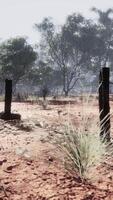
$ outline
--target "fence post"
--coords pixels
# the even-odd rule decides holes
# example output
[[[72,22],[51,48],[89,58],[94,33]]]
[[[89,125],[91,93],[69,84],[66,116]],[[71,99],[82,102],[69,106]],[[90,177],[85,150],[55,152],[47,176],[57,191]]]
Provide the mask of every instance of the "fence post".
[[[12,94],[12,80],[10,80],[6,79],[5,82],[5,106],[4,113],[5,111],[6,115],[10,115],[11,113],[11,108]]]
[[[101,112],[103,108],[103,100],[102,96],[103,98],[102,89],[102,72],[100,70],[99,79],[99,107],[100,117],[100,121],[102,117]]]
[[[109,74],[110,76],[109,68],[105,67],[100,71],[99,84],[100,84],[99,87],[99,104],[100,120],[101,129],[100,132],[100,136],[102,139],[103,135],[107,141],[110,141],[110,114],[109,97]]]
[[[13,119],[17,120],[20,120],[21,119],[21,115],[16,113],[11,113],[11,109],[12,95],[12,80],[10,80],[6,79],[5,82],[5,101],[4,112],[0,113],[0,119],[7,120],[15,120]]]

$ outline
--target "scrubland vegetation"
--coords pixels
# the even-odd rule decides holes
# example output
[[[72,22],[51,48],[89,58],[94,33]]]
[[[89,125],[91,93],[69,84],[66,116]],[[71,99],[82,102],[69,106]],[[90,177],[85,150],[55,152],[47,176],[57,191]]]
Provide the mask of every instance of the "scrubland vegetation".
[[[35,23],[35,31],[40,32],[41,39],[35,47],[27,43],[27,39],[22,37],[13,38],[3,42],[0,45],[0,106],[1,112],[3,111],[4,91],[4,83],[5,79],[12,79],[13,85],[12,112],[21,114],[21,120],[10,120],[8,121],[0,120],[0,176],[1,180],[0,191],[0,199],[9,200],[76,200],[98,200],[103,199],[108,200],[113,199],[113,147],[112,140],[113,130],[112,126],[113,120],[112,114],[113,110],[112,95],[110,97],[111,115],[110,113],[111,127],[110,132],[111,136],[110,140],[106,142],[106,135],[100,138],[100,133],[106,120],[99,122],[99,116],[98,97],[96,93],[99,86],[98,80],[99,72],[102,67],[109,67],[111,71],[110,83],[112,83],[113,49],[113,17],[112,19],[113,10],[109,9],[104,12],[96,8],[92,8],[92,12],[97,13],[97,21],[86,18],[80,14],[76,13],[69,15],[63,25],[58,26],[53,23],[51,18],[44,18],[40,24]]]

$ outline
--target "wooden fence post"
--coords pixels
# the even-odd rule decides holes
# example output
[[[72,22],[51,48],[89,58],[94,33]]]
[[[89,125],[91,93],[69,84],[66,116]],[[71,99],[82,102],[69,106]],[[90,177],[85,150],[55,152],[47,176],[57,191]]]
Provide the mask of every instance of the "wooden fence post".
[[[103,98],[102,85],[102,72],[100,70],[99,79],[99,108],[100,116],[100,120],[101,122],[102,114],[101,112],[103,108],[103,100],[102,96]]]
[[[12,95],[12,80],[10,80],[6,79],[5,82],[5,101],[4,112],[0,113],[0,119],[7,120],[15,120],[13,119],[20,120],[21,119],[21,115],[16,113],[11,113],[11,109]]]
[[[110,76],[109,68],[105,67],[100,71],[99,84],[99,104],[100,120],[101,129],[100,131],[100,135],[101,139],[103,136],[108,141],[110,141],[110,114],[109,97],[109,74]]]
[[[11,108],[12,94],[12,80],[10,80],[6,79],[5,82],[5,106],[4,113],[5,111],[6,115],[10,115],[11,113]]]

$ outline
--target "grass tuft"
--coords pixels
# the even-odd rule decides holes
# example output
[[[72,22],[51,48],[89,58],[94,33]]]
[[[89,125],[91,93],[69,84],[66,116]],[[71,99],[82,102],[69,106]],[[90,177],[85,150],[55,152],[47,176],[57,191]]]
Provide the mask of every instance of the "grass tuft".
[[[93,173],[93,170],[102,163],[102,161],[106,159],[107,154],[109,154],[109,147],[108,149],[109,144],[103,139],[100,139],[100,123],[98,122],[98,118],[94,116],[95,117],[89,118],[86,111],[85,113],[83,108],[83,112],[81,118],[80,123],[75,127],[69,122],[65,129],[63,136],[59,140],[57,137],[57,142],[58,146],[62,152],[63,154],[64,164],[67,170],[73,174],[78,174],[78,176],[82,179],[86,179],[90,178],[90,173],[94,174]],[[69,117],[68,121],[71,121]],[[86,104],[85,107],[86,109]]]

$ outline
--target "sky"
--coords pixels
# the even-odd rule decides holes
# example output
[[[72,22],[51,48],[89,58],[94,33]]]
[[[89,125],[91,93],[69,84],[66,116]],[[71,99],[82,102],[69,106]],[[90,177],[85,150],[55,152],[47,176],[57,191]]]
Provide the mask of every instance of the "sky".
[[[27,40],[32,44],[34,44],[38,42],[40,37],[39,38],[39,33],[35,30],[34,25],[35,23],[39,23],[42,21],[44,17],[52,17],[55,24],[60,25],[64,23],[66,19],[67,15],[71,14],[75,12],[83,14],[84,16],[88,18],[93,17],[91,18],[96,18],[96,15],[91,12],[89,8],[96,7],[100,9],[105,10],[108,8],[113,8],[113,0],[0,0],[0,37],[1,41],[4,40],[14,37],[21,36],[26,36],[30,39]]]

